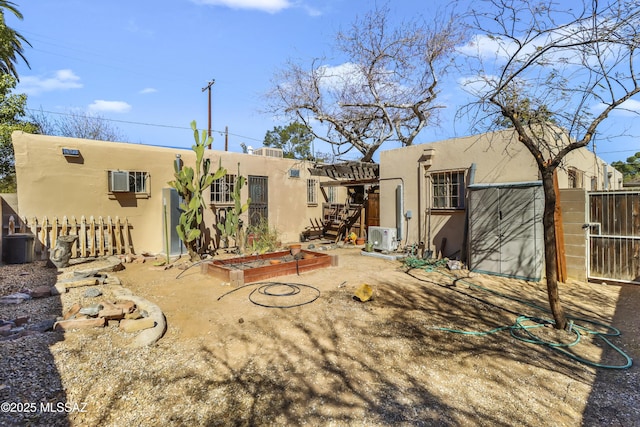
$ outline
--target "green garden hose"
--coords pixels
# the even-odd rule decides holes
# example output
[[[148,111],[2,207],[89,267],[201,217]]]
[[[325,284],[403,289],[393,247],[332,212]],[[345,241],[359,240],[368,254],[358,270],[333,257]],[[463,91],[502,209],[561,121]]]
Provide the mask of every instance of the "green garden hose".
[[[632,366],[632,360],[625,352],[615,345],[607,337],[621,336],[620,330],[608,325],[589,319],[569,317],[569,331],[575,335],[575,339],[569,343],[558,343],[545,340],[534,334],[535,329],[555,324],[554,320],[522,315],[517,317],[514,324],[495,328],[487,331],[467,331],[449,328],[435,328],[436,330],[472,336],[484,336],[508,330],[515,339],[529,343],[546,346],[568,357],[581,363],[596,367],[610,369],[626,369]],[[583,335],[594,335],[602,340],[625,359],[625,364],[617,365],[606,365],[587,360],[565,350],[576,345],[580,342]],[[404,260],[405,265],[411,268],[419,268],[428,272],[436,272],[450,279],[464,283],[470,287],[494,294],[503,298],[509,299],[548,313],[548,309],[524,300],[495,291],[446,273],[440,268],[446,265],[446,260],[424,260],[416,258],[408,258]],[[587,323],[604,328],[608,332],[600,332],[578,324],[575,322]]]

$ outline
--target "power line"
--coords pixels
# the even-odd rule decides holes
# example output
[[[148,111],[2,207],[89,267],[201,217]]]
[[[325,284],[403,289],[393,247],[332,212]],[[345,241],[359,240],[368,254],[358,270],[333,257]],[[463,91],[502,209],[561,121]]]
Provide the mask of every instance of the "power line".
[[[24,109],[31,112],[38,112],[71,117],[80,117],[90,119],[97,119],[109,122],[128,124],[144,126],[182,130],[191,130],[190,127],[170,125],[149,123],[131,121],[111,119],[100,117],[93,117],[80,114],[76,114],[33,109],[29,108]],[[248,140],[263,142],[263,140],[238,134],[228,133],[228,135]],[[212,131],[222,136],[228,132],[212,129]]]

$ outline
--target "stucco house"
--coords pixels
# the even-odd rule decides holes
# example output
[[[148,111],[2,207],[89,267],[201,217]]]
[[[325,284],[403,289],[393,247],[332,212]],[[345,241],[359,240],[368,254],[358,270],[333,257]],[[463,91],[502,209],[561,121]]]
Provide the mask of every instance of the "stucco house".
[[[177,196],[166,183],[174,179],[174,163],[178,158],[186,165],[195,165],[195,156],[192,150],[124,143],[35,135],[16,131],[12,136],[15,153],[15,165],[18,185],[17,204],[14,209],[21,218],[76,218],[94,216],[127,218],[130,228],[131,242],[136,252],[165,253],[165,206],[174,224],[177,219]],[[242,191],[242,201],[250,196],[252,200],[249,211],[243,215],[244,224],[248,225],[266,219],[278,232],[283,243],[297,241],[302,230],[309,225],[308,218],[321,217],[322,205],[321,178],[311,176],[308,170],[312,165],[305,161],[282,158],[282,151],[263,147],[250,154],[211,150],[206,150],[205,157],[211,159],[212,171],[220,164],[227,169],[227,176],[214,183],[208,191],[209,207],[204,214],[204,222],[210,235],[215,237],[218,215],[233,204],[231,196],[237,173],[247,177],[247,183]],[[171,252],[181,251],[175,235],[171,239]]]
[[[401,244],[421,244],[435,255],[467,260],[474,270],[538,280],[542,272],[542,239],[541,218],[544,204],[538,169],[530,152],[520,143],[512,128],[501,131],[388,150],[380,153],[380,226],[396,229]],[[588,190],[614,190],[622,187],[622,174],[584,147],[568,154],[558,172],[559,189],[584,188]]]

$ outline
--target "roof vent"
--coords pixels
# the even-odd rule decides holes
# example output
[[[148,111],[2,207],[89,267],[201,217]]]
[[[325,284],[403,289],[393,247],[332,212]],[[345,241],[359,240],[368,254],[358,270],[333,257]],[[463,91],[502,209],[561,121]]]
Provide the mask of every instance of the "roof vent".
[[[260,147],[262,148],[256,149],[253,152],[254,156],[255,155],[268,157],[283,158],[283,150],[278,148],[264,147]]]

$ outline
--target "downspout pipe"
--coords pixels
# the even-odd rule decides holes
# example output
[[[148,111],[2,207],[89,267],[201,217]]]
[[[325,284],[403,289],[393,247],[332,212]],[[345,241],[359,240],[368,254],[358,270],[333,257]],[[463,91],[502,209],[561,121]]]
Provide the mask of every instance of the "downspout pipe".
[[[403,208],[404,210],[404,201],[405,197],[404,192],[405,185],[404,184],[404,179],[401,177],[394,177],[390,178],[379,178],[379,182],[383,181],[398,180],[401,182],[400,187],[400,203],[401,205],[399,210],[400,214],[396,214],[396,226],[398,234],[397,237],[399,243],[403,237],[402,228],[402,221],[404,213]]]
[[[469,198],[468,193],[469,192],[465,191],[465,223],[463,233],[463,243],[461,253],[461,261],[466,264],[469,257],[468,243],[469,223]],[[467,187],[475,183],[476,164],[472,163],[469,169]]]

